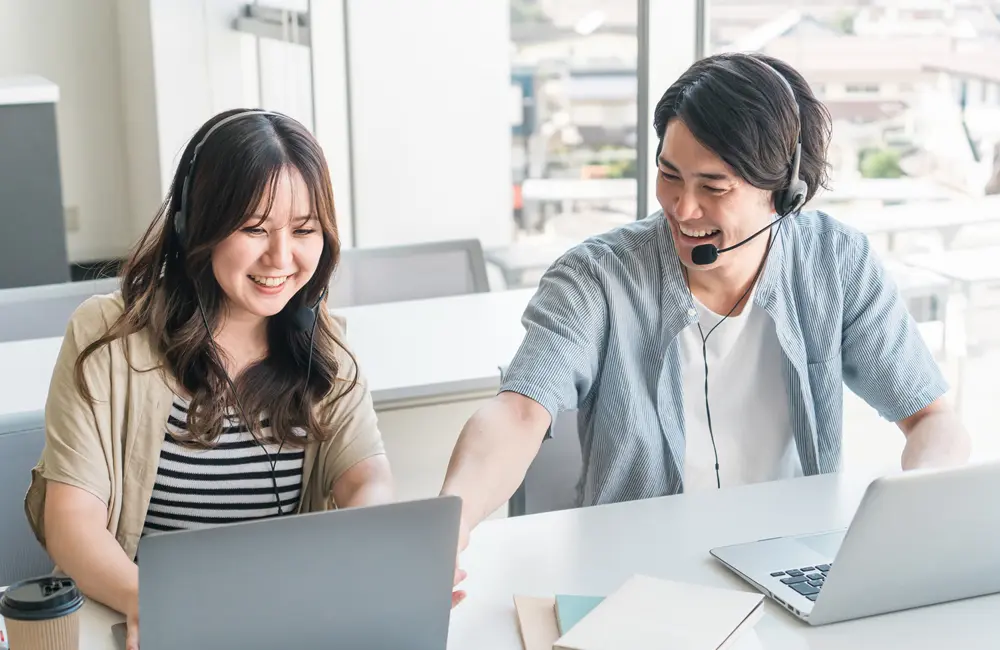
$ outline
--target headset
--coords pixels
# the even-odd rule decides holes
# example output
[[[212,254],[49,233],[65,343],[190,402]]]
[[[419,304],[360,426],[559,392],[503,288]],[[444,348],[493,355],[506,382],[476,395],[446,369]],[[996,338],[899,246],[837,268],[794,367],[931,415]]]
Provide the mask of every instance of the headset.
[[[187,229],[189,210],[189,191],[192,181],[198,156],[203,146],[213,134],[228,123],[251,116],[273,116],[286,120],[294,119],[281,113],[259,109],[248,109],[230,115],[216,122],[202,137],[194,147],[182,185],[179,207],[173,216],[172,223],[175,245],[179,260],[186,253]],[[316,327],[318,320],[318,310],[328,292],[328,287],[324,287],[318,299],[310,305],[304,305],[297,308],[292,315],[292,322],[298,330],[310,332],[306,379],[307,386],[310,376]],[[251,423],[239,399],[235,385],[228,373],[224,373],[236,406],[245,426],[253,439],[264,453],[268,461],[277,510],[279,516],[286,514],[283,510],[276,478],[276,464],[284,442],[284,435],[273,459],[264,444],[254,435]],[[221,354],[215,341],[197,285],[194,292],[202,320],[214,351],[221,361]],[[324,252],[327,245],[324,236]]]
[[[796,113],[796,142],[790,165],[790,173],[786,187],[774,192],[774,206],[779,218],[737,244],[721,250],[710,244],[696,246],[692,252],[692,262],[702,265],[714,263],[719,254],[739,247],[778,224],[780,235],[781,222],[785,217],[800,212],[809,191],[808,184],[799,177],[801,154],[801,113],[796,95],[789,81],[772,66],[760,59],[750,56],[754,60],[779,78],[790,94]],[[755,274],[752,282],[726,315],[710,329],[707,335],[703,332],[699,318],[697,325],[703,343],[702,347],[705,376],[704,386],[706,417],[714,455],[717,487],[721,489],[721,475],[709,404],[708,385],[707,339],[723,322],[729,318],[755,285],[763,269],[773,243],[776,238],[772,238],[768,243],[764,256]]]

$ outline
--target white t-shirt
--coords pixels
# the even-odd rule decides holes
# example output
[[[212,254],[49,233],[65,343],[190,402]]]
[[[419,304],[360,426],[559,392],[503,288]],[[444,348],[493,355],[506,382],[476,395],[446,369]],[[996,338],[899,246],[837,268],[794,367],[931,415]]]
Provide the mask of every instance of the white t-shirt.
[[[709,404],[723,488],[803,475],[792,435],[788,399],[782,372],[782,355],[773,321],[766,312],[753,304],[752,294],[741,314],[728,318],[709,335],[709,331],[723,318],[694,299],[703,332],[707,337],[708,389]],[[717,488],[714,454],[706,416],[705,395],[705,363],[703,359],[701,335],[695,323],[681,331],[680,341],[684,396],[686,449],[683,476],[685,492]]]

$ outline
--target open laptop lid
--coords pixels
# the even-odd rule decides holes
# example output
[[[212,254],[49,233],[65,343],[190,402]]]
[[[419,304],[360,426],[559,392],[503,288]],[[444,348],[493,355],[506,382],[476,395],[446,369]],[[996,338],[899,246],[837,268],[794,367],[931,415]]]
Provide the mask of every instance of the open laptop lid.
[[[836,564],[810,616],[814,624],[833,622],[1000,592],[1000,556],[997,552],[997,542],[1000,538],[1000,510],[990,502],[1000,491],[1000,461],[988,460],[948,468],[913,470],[878,478],[870,484],[837,553]]]
[[[457,497],[438,497],[429,499],[290,516],[195,530],[160,533],[143,538],[139,544],[140,620],[142,650],[174,650],[181,647],[224,647],[269,650],[285,647],[348,647],[358,650],[403,647],[414,650],[445,648],[447,640],[461,504]]]
[[[805,612],[811,624],[824,624],[1000,592],[1000,557],[995,550],[1000,534],[1000,509],[990,506],[990,495],[1000,493],[1000,460],[971,462],[959,467],[905,471],[878,478],[869,484],[846,533],[827,533],[776,537],[711,549],[710,553],[753,585],[773,594],[791,594],[770,572],[796,566],[815,565],[817,561],[832,562],[831,548],[819,548],[814,541],[837,541],[835,564],[829,571],[814,606],[808,607],[793,596],[782,599]],[[813,555],[801,555],[811,547]]]

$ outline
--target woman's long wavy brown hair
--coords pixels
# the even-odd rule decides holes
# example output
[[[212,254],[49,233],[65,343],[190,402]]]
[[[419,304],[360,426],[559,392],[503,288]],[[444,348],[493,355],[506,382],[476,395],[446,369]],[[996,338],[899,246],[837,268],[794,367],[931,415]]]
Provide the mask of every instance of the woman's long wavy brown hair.
[[[85,348],[76,362],[76,385],[87,398],[91,396],[83,377],[83,364],[90,355],[114,341],[144,330],[163,361],[160,367],[171,374],[190,396],[187,441],[198,446],[210,447],[224,429],[226,410],[240,405],[254,432],[265,413],[275,437],[291,447],[328,437],[334,403],[357,383],[357,366],[351,354],[336,335],[324,300],[319,308],[308,385],[306,379],[310,332],[296,325],[295,311],[319,301],[339,261],[340,249],[329,170],[319,144],[303,125],[288,117],[252,112],[221,126],[201,147],[189,186],[185,241],[180,243],[174,231],[174,218],[181,206],[181,191],[195,147],[213,125],[241,109],[219,113],[202,126],[185,148],[168,195],[156,217],[134,249],[120,274],[124,311],[106,334]],[[232,380],[239,400],[235,403],[226,373],[198,307],[199,295],[213,332],[227,309],[225,296],[212,271],[211,256],[214,247],[243,226],[263,199],[270,196],[283,169],[296,168],[309,188],[312,208],[320,223],[326,245],[313,277],[267,325],[268,354]],[[341,376],[337,347],[351,360],[349,376]],[[290,435],[294,426],[304,428],[306,437]]]

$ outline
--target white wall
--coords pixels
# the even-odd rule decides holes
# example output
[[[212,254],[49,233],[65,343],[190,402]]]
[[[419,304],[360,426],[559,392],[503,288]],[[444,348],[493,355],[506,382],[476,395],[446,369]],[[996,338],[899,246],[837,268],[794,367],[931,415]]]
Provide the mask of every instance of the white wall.
[[[133,233],[128,224],[129,203],[119,68],[117,6],[115,0],[0,0],[0,75],[38,74],[56,83],[60,89],[57,124],[64,205],[78,209],[80,230],[68,233],[68,251],[71,262],[98,259],[122,254],[130,244]]]
[[[160,174],[159,144],[157,136],[157,110],[154,78],[152,32],[149,2],[136,0],[118,0],[118,25],[121,85],[121,103],[124,120],[123,124],[125,172],[127,191],[127,222],[135,240],[143,234],[162,203],[164,196]]]
[[[168,190],[186,144],[203,123],[217,113],[228,109],[261,107],[284,112],[310,126],[312,122],[312,112],[308,50],[304,47],[270,41],[261,41],[259,49],[255,37],[233,30],[233,21],[249,0],[143,0],[150,5],[157,123],[158,158],[162,191]],[[305,0],[268,0],[268,6],[305,10]],[[259,84],[257,74],[258,60],[263,62]]]
[[[313,102],[311,56],[309,47],[290,42],[283,42],[271,39],[258,39],[256,45],[259,53],[262,106],[294,117],[315,133],[313,111]],[[311,3],[307,0],[264,0],[260,3],[273,8],[280,8],[298,12],[310,12],[310,4],[338,4],[325,1]],[[292,38],[293,27],[289,24],[286,37]]]
[[[220,110],[244,105],[247,100],[243,93],[241,38],[250,38],[228,29],[226,22],[237,15],[238,8],[246,3],[242,0],[148,0],[150,6],[157,121],[158,156],[161,188],[164,194],[169,187],[184,147],[202,123]]]
[[[312,0],[309,4],[312,35],[311,50],[311,71],[316,135],[323,149],[330,168],[336,212],[342,247],[353,246],[353,195],[351,179],[351,149],[349,121],[349,104],[346,39],[345,30],[346,20],[344,3],[324,0]]]
[[[349,32],[354,189],[353,201],[358,245],[369,246],[477,236],[488,246],[509,242],[513,232],[510,116],[509,2],[469,2],[465,0],[347,0],[347,21]]]
[[[652,126],[656,105],[669,86],[695,62],[696,36],[696,0],[649,0],[649,14],[650,36],[648,48],[649,89],[647,105],[649,125],[647,143],[650,154],[645,161],[639,161],[647,165],[646,216],[660,209],[656,196],[656,159],[659,142]],[[670,26],[668,37],[663,30],[665,24]]]

